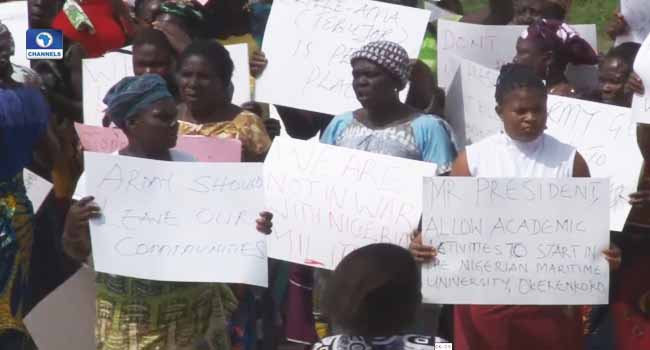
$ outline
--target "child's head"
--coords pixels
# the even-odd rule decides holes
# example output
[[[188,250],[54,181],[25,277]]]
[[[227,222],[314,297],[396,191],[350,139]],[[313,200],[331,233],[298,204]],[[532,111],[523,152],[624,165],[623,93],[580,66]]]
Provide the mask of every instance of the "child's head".
[[[601,102],[614,105],[629,107],[631,100],[631,95],[625,93],[624,86],[633,68],[635,58],[640,48],[638,43],[625,43],[611,49],[599,64],[599,89]]]
[[[495,96],[497,104],[496,111],[504,123],[505,132],[513,139],[524,142],[533,141],[543,133],[546,126],[547,112],[547,92],[544,83],[530,67],[518,64],[506,64],[501,69],[497,83]]]
[[[323,304],[323,309],[332,322],[341,327],[347,334],[355,336],[386,336],[398,334],[413,322],[416,310],[421,302],[421,288],[420,277],[416,263],[409,251],[396,245],[386,244],[374,244],[353,251],[340,262],[326,288]]]

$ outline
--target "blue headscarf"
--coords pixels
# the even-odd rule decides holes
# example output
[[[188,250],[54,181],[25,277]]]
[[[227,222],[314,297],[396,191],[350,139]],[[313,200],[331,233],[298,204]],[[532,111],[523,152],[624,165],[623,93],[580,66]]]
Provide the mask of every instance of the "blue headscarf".
[[[162,99],[169,98],[173,98],[164,79],[158,75],[154,74],[145,74],[140,76],[124,78],[110,89],[106,95],[103,101],[107,106],[107,113],[115,124],[119,127],[123,127],[126,121],[134,117],[154,103]]]

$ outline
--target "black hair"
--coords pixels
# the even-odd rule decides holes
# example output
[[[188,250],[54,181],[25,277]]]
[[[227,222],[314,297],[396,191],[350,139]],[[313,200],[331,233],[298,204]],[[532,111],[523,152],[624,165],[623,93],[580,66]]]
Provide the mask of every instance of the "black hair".
[[[610,49],[606,55],[604,59],[619,59],[631,67],[633,67],[636,56],[641,48],[640,44],[632,42],[626,42]]]
[[[420,275],[416,263],[410,252],[403,248],[395,245],[382,243],[370,245],[353,251],[340,262],[326,286],[322,302],[322,307],[325,314],[335,324],[340,325],[348,335],[365,337],[388,336],[400,333],[414,321],[417,308],[421,304]]]
[[[497,104],[502,104],[507,94],[517,89],[526,88],[538,89],[542,91],[546,94],[546,87],[544,83],[529,66],[519,64],[509,63],[502,66],[497,82],[496,87],[495,97]]]
[[[542,14],[542,17],[546,19],[551,19],[560,21],[564,21],[566,17],[566,10],[560,4],[547,2],[544,7]]]
[[[200,56],[206,59],[211,64],[213,69],[223,82],[226,88],[230,85],[234,69],[234,64],[229,53],[224,46],[219,43],[215,40],[195,40],[180,54],[178,69],[182,66],[185,60],[192,56]]]
[[[134,39],[132,45],[134,48],[148,44],[161,48],[169,52],[173,56],[175,56],[175,51],[172,46],[165,34],[158,30],[150,28],[144,28],[139,30]]]

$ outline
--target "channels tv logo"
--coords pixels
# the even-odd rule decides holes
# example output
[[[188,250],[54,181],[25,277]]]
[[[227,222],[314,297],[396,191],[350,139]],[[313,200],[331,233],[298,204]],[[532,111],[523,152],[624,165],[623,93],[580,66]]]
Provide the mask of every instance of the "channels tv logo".
[[[27,38],[26,49],[27,59],[31,60],[40,59],[63,59],[63,37],[61,31],[46,29],[30,29],[27,32],[26,40]]]

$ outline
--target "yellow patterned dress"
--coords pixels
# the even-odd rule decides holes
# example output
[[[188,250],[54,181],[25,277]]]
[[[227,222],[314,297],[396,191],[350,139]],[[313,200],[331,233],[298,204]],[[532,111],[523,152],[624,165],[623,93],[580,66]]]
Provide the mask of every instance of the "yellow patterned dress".
[[[238,139],[242,142],[243,152],[242,160],[247,161],[262,161],[270,147],[271,141],[264,126],[262,119],[252,112],[247,111],[243,111],[231,121],[200,124],[195,124],[183,121],[179,121],[180,125],[179,132],[182,135],[198,135],[211,137],[228,138]]]
[[[230,348],[226,325],[229,315],[237,308],[237,301],[228,287],[220,284],[165,282],[154,281],[97,273],[97,287],[98,287],[96,336],[99,350],[175,350],[213,349],[226,350]]]
[[[33,206],[27,197],[23,180],[22,171],[11,179],[7,180],[0,180],[0,336],[3,330],[16,330],[26,332],[22,320],[24,316],[23,304],[28,290],[29,265],[33,240]]]

